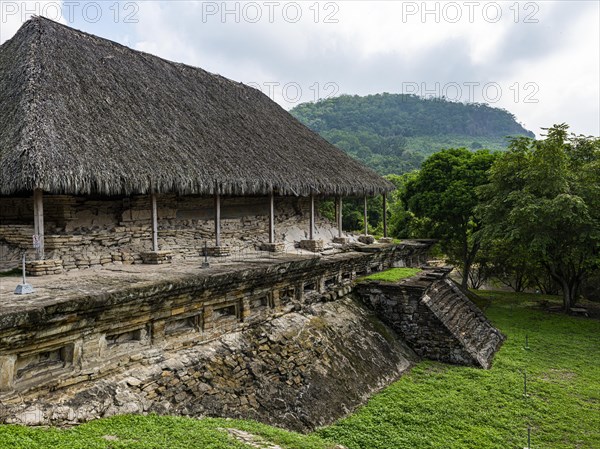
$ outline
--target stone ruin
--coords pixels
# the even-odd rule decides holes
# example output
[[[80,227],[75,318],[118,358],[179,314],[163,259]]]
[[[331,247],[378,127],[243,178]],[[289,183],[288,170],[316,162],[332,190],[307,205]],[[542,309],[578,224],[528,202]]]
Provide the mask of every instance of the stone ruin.
[[[345,416],[376,392],[391,383],[422,357],[487,368],[503,337],[439,270],[425,270],[421,275],[397,284],[355,282],[364,275],[395,266],[409,266],[424,259],[430,243],[408,242],[399,245],[372,245],[321,257],[284,255],[241,262],[222,262],[204,270],[196,263],[131,267],[129,271],[101,270],[88,277],[64,275],[47,277],[33,295],[17,300],[3,293],[0,302],[0,422],[45,425],[73,424],[121,413],[150,413],[247,418],[306,432]]]

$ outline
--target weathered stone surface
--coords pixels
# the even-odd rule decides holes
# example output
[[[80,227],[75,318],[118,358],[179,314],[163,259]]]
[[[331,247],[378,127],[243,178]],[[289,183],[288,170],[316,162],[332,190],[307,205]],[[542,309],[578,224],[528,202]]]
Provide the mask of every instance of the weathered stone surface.
[[[304,249],[311,252],[320,252],[324,250],[324,244],[323,240],[314,240],[307,239],[309,240],[301,240],[299,243],[299,248]]]
[[[355,407],[373,391],[385,385],[406,368],[413,355],[390,330],[345,297],[352,292],[352,280],[369,272],[381,270],[426,252],[429,245],[409,242],[398,245],[365,247],[362,252],[348,251],[327,256],[273,255],[253,260],[219,262],[202,271],[197,263],[175,263],[171,266],[125,266],[112,270],[105,269],[38,279],[35,293],[15,301],[9,284],[19,279],[8,277],[0,286],[0,402],[0,421],[42,424],[72,423],[120,413],[172,413],[197,416],[209,415],[248,417],[304,430],[330,422]]]
[[[361,235],[360,237],[359,235],[358,241],[364,244],[365,244],[369,245],[374,243],[375,242],[375,238],[371,235]]]
[[[273,252],[283,252],[285,249],[285,243],[283,242],[277,242],[273,243],[261,243],[258,248],[262,251]]]
[[[350,239],[346,237],[340,237],[338,236],[333,238],[333,243],[340,244],[344,245],[349,243],[350,241]]]
[[[140,252],[142,260],[144,264],[160,264],[171,263],[173,254],[172,251],[165,250],[161,251]],[[112,261],[112,258],[100,259],[100,263],[104,264]]]
[[[375,310],[380,318],[394,329],[419,356],[450,363],[472,365],[484,368],[490,368],[494,355],[501,345],[505,338],[451,280],[446,278],[448,270],[440,269],[425,270],[421,275],[397,283],[367,282],[356,285],[355,292],[367,305]]]
[[[46,259],[42,260],[32,260],[26,262],[26,271],[27,275],[34,276],[42,276],[47,275],[60,274],[63,270],[63,263],[61,259]]]
[[[151,202],[148,195],[119,198],[94,199],[81,196],[57,195],[44,195],[44,201],[46,258],[63,260],[63,269],[69,271],[113,264],[126,265],[143,263],[142,254],[152,250]],[[158,195],[158,244],[160,249],[171,251],[174,260],[200,260],[205,242],[214,245],[214,201],[212,197],[165,195]],[[269,220],[268,197],[221,197],[221,242],[232,253],[254,250],[269,239]],[[28,251],[28,258],[33,258],[32,240],[33,200],[26,197],[3,197],[0,209],[0,250],[4,256],[0,264],[0,269],[17,267],[24,251]],[[291,251],[300,240],[305,239],[309,227],[308,198],[275,197],[275,241]],[[329,242],[338,232],[328,220],[317,215],[315,237]]]
[[[206,253],[209,257],[226,257],[231,255],[231,249],[230,247],[222,246],[210,246],[203,250],[202,254]]]
[[[370,395],[397,378],[416,360],[414,353],[362,306],[347,297],[335,302],[315,304],[245,330],[228,334],[205,344],[171,353],[160,351],[157,355],[159,362],[149,365],[141,364],[122,373],[115,373],[98,382],[84,382],[74,390],[59,390],[34,400],[17,401],[0,410],[0,420],[8,423],[41,424],[60,424],[80,422],[116,414],[152,412],[196,416],[221,416],[256,419],[303,432],[328,424],[350,412]],[[152,353],[141,351],[142,361],[152,359]]]

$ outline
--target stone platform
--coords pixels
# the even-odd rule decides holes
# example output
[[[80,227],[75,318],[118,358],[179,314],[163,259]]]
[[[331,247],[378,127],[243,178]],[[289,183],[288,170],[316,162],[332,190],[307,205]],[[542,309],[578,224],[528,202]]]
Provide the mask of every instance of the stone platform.
[[[94,381],[139,363],[130,356],[143,350],[157,349],[170,351],[212,340],[230,332],[238,331],[312,302],[333,300],[349,293],[349,284],[357,277],[404,263],[416,254],[425,254],[429,245],[416,242],[369,248],[368,252],[350,251],[324,256],[270,253],[266,255],[237,260],[233,258],[220,259],[203,269],[200,262],[192,262],[157,265],[111,266],[31,279],[35,292],[25,296],[13,295],[14,287],[22,281],[19,277],[5,277],[0,279],[0,401],[64,388],[83,382]]]
[[[360,404],[368,395],[399,377],[415,359],[414,353],[399,339],[389,339],[392,330],[379,334],[385,326],[351,298],[354,278],[403,263],[427,252],[429,245],[415,242],[395,246],[363,247],[326,256],[262,253],[246,259],[224,258],[203,269],[199,262],[152,265],[111,266],[34,279],[35,293],[23,297],[11,292],[21,278],[5,276],[0,283],[0,423],[43,424],[71,424],[122,413],[152,412],[179,415],[240,417],[275,423],[297,430],[309,430],[329,423]]]

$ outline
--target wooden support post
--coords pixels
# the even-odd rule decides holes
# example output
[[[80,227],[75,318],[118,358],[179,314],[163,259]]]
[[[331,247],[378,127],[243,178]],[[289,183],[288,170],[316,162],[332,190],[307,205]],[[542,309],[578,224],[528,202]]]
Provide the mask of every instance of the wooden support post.
[[[343,205],[342,201],[343,201],[341,196],[339,196],[337,201],[338,211],[337,220],[338,220],[337,224],[338,226],[338,237],[342,238],[343,216]]]
[[[384,191],[383,196],[383,237],[386,238],[388,237],[387,222],[387,195]]]
[[[310,223],[309,240],[314,240],[315,218],[315,210],[314,197],[314,193],[311,192],[310,199]]]
[[[271,190],[269,196],[269,243],[273,244],[275,241],[274,217],[274,193],[272,189]]]
[[[152,192],[151,196],[152,210],[152,250],[156,252],[159,250],[158,243],[158,229],[157,206],[157,200],[156,193]]]
[[[44,223],[43,200],[43,193],[41,189],[34,189],[33,199],[34,201],[34,232],[37,237],[38,245],[36,249],[36,255],[38,260],[44,259]]]
[[[218,191],[216,191],[214,199],[215,209],[214,211],[215,215],[214,220],[215,218],[215,244],[217,247],[221,246],[221,225],[220,221],[221,221],[220,199],[220,195]]]
[[[367,197],[365,194],[364,199],[364,235],[367,236],[368,234],[368,218],[367,201]]]
[[[334,222],[336,225],[337,227],[338,219],[338,197],[336,196],[334,200]]]

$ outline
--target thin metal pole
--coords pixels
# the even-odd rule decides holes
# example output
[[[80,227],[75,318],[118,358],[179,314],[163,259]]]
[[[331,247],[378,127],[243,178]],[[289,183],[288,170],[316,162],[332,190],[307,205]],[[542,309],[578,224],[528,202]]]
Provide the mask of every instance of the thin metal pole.
[[[23,252],[22,263],[22,284],[25,285],[26,283],[26,256],[25,252]]]
[[[383,237],[386,238],[388,237],[387,220],[387,197],[386,193],[383,193]]]
[[[309,240],[313,240],[314,239],[315,219],[315,210],[314,193],[311,192],[310,199],[310,225],[309,236]]]
[[[270,212],[269,213],[269,243],[273,244],[275,241],[274,217],[274,193],[272,188],[269,195],[269,204],[270,202],[269,208]]]
[[[158,229],[157,206],[157,202],[156,193],[152,192],[151,196],[152,210],[152,247],[155,252],[159,250],[158,243]]]
[[[217,247],[221,246],[221,225],[220,221],[221,221],[220,198],[220,194],[216,191],[214,199],[215,205],[215,244]]]

